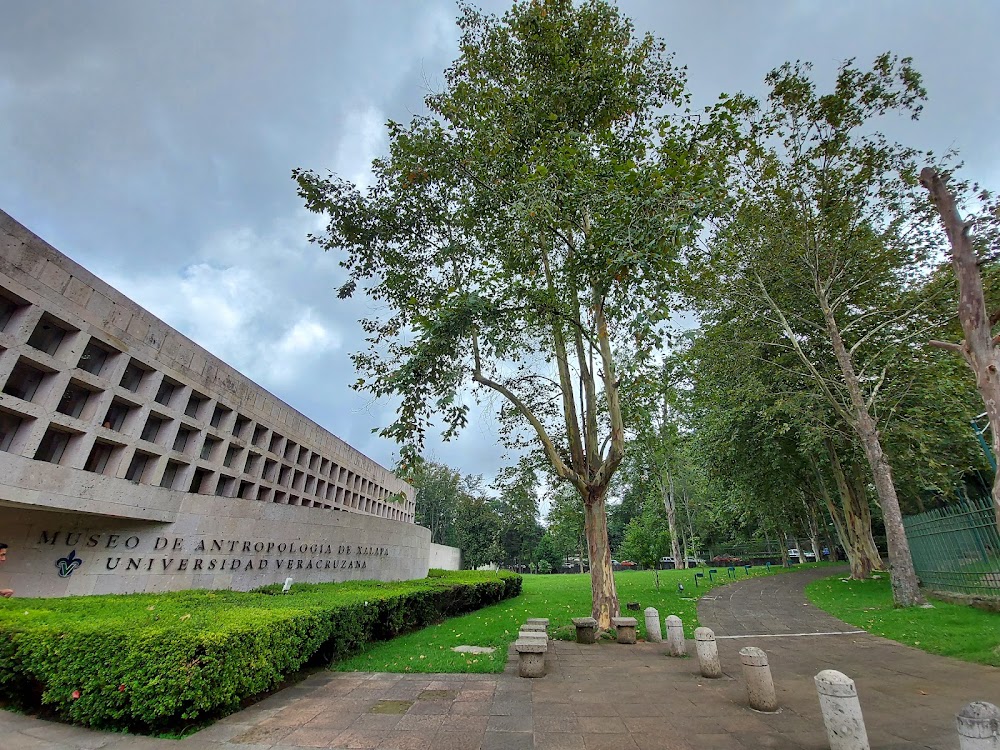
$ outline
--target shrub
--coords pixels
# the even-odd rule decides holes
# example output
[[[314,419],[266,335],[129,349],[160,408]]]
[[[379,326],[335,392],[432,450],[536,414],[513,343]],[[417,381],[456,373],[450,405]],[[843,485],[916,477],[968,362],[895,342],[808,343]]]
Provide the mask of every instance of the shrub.
[[[437,572],[422,581],[297,584],[289,594],[280,594],[280,584],[250,592],[207,591],[0,601],[0,698],[27,710],[45,706],[65,720],[98,728],[150,732],[166,732],[234,711],[255,695],[274,689],[281,681],[309,663],[324,663],[347,656],[369,641],[386,639],[441,619],[492,604],[521,593],[521,578],[511,573]]]

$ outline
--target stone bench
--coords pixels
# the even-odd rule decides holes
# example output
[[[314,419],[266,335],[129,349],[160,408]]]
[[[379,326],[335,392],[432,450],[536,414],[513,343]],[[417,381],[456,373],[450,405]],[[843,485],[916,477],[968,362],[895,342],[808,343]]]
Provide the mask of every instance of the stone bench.
[[[519,656],[518,669],[519,676],[523,678],[536,678],[545,676],[545,657],[547,650],[547,640],[536,637],[520,638],[513,644]]]
[[[582,617],[580,618],[573,618],[572,621],[576,629],[576,637],[577,643],[584,644],[592,644],[596,643],[597,620],[592,617]]]
[[[617,636],[617,643],[629,645],[635,644],[637,639],[636,635],[637,619],[632,617],[616,617],[612,619],[612,623],[616,630]]]
[[[521,632],[535,632],[547,635],[547,626],[530,620],[520,627]]]
[[[525,624],[532,626],[540,626],[542,630],[547,630],[550,623],[548,618],[528,618]]]

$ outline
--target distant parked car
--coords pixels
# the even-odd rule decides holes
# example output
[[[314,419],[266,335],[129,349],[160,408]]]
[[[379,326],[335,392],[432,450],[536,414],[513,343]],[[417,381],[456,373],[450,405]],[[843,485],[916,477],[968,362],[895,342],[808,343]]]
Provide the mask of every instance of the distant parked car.
[[[800,554],[798,548],[792,548],[787,551],[789,558],[799,558]],[[815,553],[807,550],[805,553],[806,560],[810,559],[815,560]]]

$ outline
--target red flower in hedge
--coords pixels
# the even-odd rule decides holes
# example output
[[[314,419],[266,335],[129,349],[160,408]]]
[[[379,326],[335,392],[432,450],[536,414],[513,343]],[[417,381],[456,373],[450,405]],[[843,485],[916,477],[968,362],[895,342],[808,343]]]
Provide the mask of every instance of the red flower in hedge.
[[[118,689],[120,693],[121,692],[124,692],[126,688],[126,686],[125,684],[121,684]]]
[[[71,694],[72,699],[79,699],[81,695],[80,690],[79,691],[78,689],[73,691],[72,696]]]

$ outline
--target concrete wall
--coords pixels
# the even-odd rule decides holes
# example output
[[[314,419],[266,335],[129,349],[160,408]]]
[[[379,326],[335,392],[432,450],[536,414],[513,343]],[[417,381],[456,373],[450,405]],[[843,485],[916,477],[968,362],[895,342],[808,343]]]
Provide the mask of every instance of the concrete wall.
[[[247,588],[286,577],[278,571],[277,545],[328,549],[384,549],[379,561],[332,556],[346,566],[311,568],[310,580],[342,580],[342,572],[372,578],[422,577],[427,568],[429,534],[415,525],[413,488],[176,331],[0,212],[0,540],[10,544],[9,563],[0,570],[0,588],[10,579],[19,595],[175,588],[190,586]],[[219,539],[239,542],[232,551],[275,544],[264,576],[240,560],[242,570],[222,574],[220,557],[211,573],[166,569],[154,576],[151,560],[158,538],[177,539],[193,567],[197,541]],[[117,547],[103,545],[119,531],[138,541],[120,557],[142,553],[145,576],[124,577],[120,567],[107,569]],[[56,561],[73,550],[84,562],[58,583],[47,579],[56,572]],[[83,546],[71,544],[52,559],[53,546],[43,540],[58,532],[80,534]]]
[[[427,567],[446,570],[461,570],[461,550],[458,548],[431,543],[429,553],[429,563]]]

